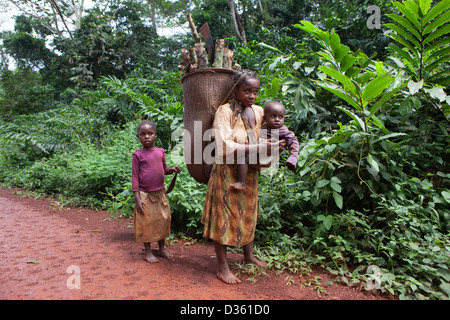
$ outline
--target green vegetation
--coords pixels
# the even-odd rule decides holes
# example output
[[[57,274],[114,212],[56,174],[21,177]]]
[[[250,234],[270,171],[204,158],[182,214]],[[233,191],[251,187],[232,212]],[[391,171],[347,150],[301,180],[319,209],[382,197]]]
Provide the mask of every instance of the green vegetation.
[[[401,2],[369,1],[317,1],[260,1],[236,1],[247,35],[247,45],[236,39],[226,0],[184,1],[184,7],[171,6],[169,1],[156,11],[164,18],[183,19],[182,9],[190,6],[198,26],[208,21],[215,38],[225,37],[242,67],[257,69],[262,83],[257,104],[276,99],[282,101],[288,108],[287,124],[300,140],[300,160],[295,174],[283,166],[284,152],[276,174],[263,173],[260,177],[260,216],[256,235],[257,253],[266,258],[271,268],[293,272],[306,272],[313,265],[323,266],[336,275],[336,281],[373,288],[407,299],[446,299],[450,298],[449,242],[450,212],[450,99],[449,93],[450,65],[450,1],[413,0]],[[158,36],[154,28],[144,22],[150,17],[140,1],[116,1],[119,5],[105,9],[100,0],[97,6],[87,12],[72,37],[54,36],[51,49],[45,44],[50,32],[36,18],[24,15],[17,17],[15,32],[2,32],[0,99],[0,183],[6,187],[18,187],[57,197],[65,205],[82,205],[106,209],[116,218],[130,218],[134,203],[131,191],[131,153],[140,146],[135,136],[136,124],[143,118],[150,118],[158,124],[158,144],[166,149],[169,165],[180,164],[180,140],[172,140],[172,132],[183,127],[182,90],[177,69],[179,49],[193,44],[190,34],[173,39]],[[173,230],[200,239],[202,232],[201,218],[205,189],[190,177],[185,166],[181,162],[182,171],[169,198],[173,213]],[[366,28],[367,7],[373,3],[382,8],[382,30]],[[16,70],[7,69],[6,54],[14,58]]]

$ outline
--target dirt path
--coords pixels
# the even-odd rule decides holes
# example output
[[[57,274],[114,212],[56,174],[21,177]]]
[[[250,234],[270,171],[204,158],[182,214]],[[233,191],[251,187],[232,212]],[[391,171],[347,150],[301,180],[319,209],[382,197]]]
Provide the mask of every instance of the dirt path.
[[[274,300],[383,300],[387,297],[336,284],[327,286],[326,281],[334,279],[324,272],[317,271],[311,277],[285,274],[277,275],[270,271],[257,275],[241,274],[242,284],[233,286],[224,284],[215,277],[216,262],[212,244],[192,243],[178,241],[170,245],[169,249],[176,257],[170,261],[160,258],[159,264],[149,264],[142,259],[142,245],[133,241],[132,221],[110,221],[108,213],[80,208],[59,208],[48,199],[36,200],[22,196],[19,190],[0,190],[0,300],[102,300],[106,299],[135,300],[145,299],[180,300]],[[240,262],[243,257],[239,254],[229,253],[230,261]],[[238,266],[233,265],[233,269],[238,272]]]

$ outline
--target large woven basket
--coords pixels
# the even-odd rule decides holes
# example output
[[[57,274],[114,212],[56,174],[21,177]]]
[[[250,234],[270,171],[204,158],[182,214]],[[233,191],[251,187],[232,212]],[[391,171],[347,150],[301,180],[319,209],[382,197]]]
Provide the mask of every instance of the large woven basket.
[[[201,141],[201,147],[202,155],[204,150],[210,142],[203,138],[204,132],[212,127],[215,113],[220,104],[225,100],[233,86],[233,78],[236,71],[235,70],[220,68],[203,68],[196,69],[184,75],[181,80],[183,87],[184,117],[184,125],[185,129],[190,135],[191,139],[186,139],[186,134],[185,132],[184,147],[185,161],[190,175],[198,182],[204,184],[208,183],[212,165],[205,162],[205,158],[201,157],[201,163],[199,163],[199,154],[194,160],[195,152],[195,144],[197,144],[197,151]],[[199,127],[194,133],[194,122],[201,121],[201,133]]]

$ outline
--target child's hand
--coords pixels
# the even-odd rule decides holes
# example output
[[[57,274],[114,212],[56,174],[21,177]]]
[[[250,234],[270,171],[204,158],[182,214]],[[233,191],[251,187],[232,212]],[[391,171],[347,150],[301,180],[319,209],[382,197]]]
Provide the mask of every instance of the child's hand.
[[[177,164],[173,169],[175,170],[174,173],[179,173],[181,170],[179,166]]]
[[[140,215],[144,215],[144,211],[143,206],[147,205],[138,198],[136,198],[135,201],[135,206],[136,210]]]

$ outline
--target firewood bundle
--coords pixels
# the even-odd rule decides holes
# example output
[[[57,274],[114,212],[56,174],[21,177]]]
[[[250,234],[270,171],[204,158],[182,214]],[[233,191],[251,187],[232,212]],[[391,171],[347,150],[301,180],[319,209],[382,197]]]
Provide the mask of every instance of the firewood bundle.
[[[195,40],[195,45],[193,48],[185,49],[186,48],[181,49],[181,62],[178,66],[179,71],[183,74],[196,69],[213,67],[214,68],[240,69],[240,65],[236,63],[233,66],[233,58],[234,54],[233,51],[225,47],[225,39],[217,39],[215,42],[215,46],[210,32],[208,24],[203,25],[199,30],[203,37],[204,43],[201,41],[190,14],[188,13],[187,18]]]

